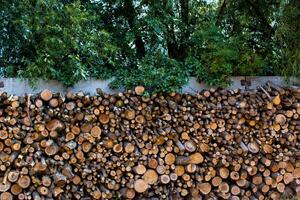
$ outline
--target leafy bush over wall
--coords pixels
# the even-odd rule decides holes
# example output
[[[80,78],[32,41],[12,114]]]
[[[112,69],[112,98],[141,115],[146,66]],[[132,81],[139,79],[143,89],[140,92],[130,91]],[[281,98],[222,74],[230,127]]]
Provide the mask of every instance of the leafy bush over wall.
[[[118,87],[122,86],[126,88],[132,88],[138,85],[143,85],[148,91],[153,92],[165,92],[176,91],[180,90],[183,85],[187,83],[188,79],[188,70],[184,69],[184,66],[180,65],[182,64],[161,54],[155,54],[157,55],[147,56],[140,61],[137,66],[137,69],[134,69],[134,71],[126,70],[121,70],[118,74],[116,78],[118,78],[111,83],[111,87]]]

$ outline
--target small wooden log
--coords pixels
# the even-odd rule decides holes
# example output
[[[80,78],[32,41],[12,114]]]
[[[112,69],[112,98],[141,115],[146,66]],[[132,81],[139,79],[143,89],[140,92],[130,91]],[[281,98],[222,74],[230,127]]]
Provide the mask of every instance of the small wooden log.
[[[47,89],[43,90],[40,94],[41,99],[45,101],[49,101],[52,97],[53,96],[51,91]]]
[[[60,187],[54,187],[54,190],[53,188],[52,193],[54,197],[58,197],[60,194],[64,192],[62,188]]]
[[[272,101],[274,105],[280,105],[281,104],[281,100],[280,95],[278,95],[274,97]]]
[[[142,179],[139,179],[135,181],[134,186],[135,191],[139,193],[143,193],[147,190],[149,186],[147,182],[146,181]]]
[[[58,99],[54,98],[53,98],[49,101],[49,105],[53,108],[54,108],[58,107],[59,103]]]
[[[175,163],[176,158],[174,154],[170,153],[168,153],[165,157],[165,162],[167,165],[171,165]]]
[[[88,153],[92,148],[92,144],[90,142],[86,141],[82,143],[81,148],[82,146],[82,151],[86,153]]]
[[[113,147],[113,151],[116,153],[121,153],[123,150],[123,148],[121,144],[115,144]]]
[[[94,199],[101,199],[102,195],[101,191],[97,190],[92,192],[92,196]],[[133,190],[133,191],[135,191]],[[131,197],[129,196],[129,197]],[[129,198],[129,199],[131,199]]]
[[[199,164],[203,162],[204,160],[203,156],[199,153],[193,153],[195,154],[191,154],[189,157],[189,164]]]
[[[296,179],[300,178],[300,166],[299,168],[295,168],[292,173],[293,173],[294,178]]]
[[[165,175],[160,176],[160,182],[163,184],[168,184],[170,181],[170,177],[168,175],[164,174]]]
[[[72,179],[72,181],[75,185],[79,185],[81,183],[81,179],[80,176],[75,175]]]
[[[126,119],[131,120],[135,119],[135,111],[130,109],[128,111],[127,109],[124,113]]]
[[[134,152],[135,148],[135,146],[131,143],[126,143],[124,148],[125,152],[129,154]]]
[[[105,114],[100,114],[99,117],[99,122],[102,124],[108,124],[110,120],[109,115]]]
[[[8,137],[8,132],[5,130],[0,130],[0,139],[3,140],[7,139]]]
[[[285,189],[285,184],[283,183],[278,183],[276,189],[277,187],[278,192],[283,193]]]
[[[12,185],[10,189],[11,193],[14,195],[18,195],[22,192],[22,188],[17,184],[16,183]]]
[[[59,148],[57,144],[53,144],[49,146],[48,145],[45,149],[45,153],[49,156],[52,156],[56,154],[59,150]]]
[[[230,190],[232,195],[236,196],[240,194],[241,191],[239,187],[235,185],[233,186],[232,186]]]
[[[0,178],[0,192],[4,192],[8,191],[11,186],[11,183],[5,179],[1,177]]]
[[[239,173],[235,171],[231,171],[233,172],[230,172],[230,178],[235,181],[237,181],[240,177]]]
[[[211,187],[210,183],[205,183],[207,182],[198,184],[197,188],[199,189],[202,194],[207,195],[211,192]]]
[[[204,96],[205,97],[207,98],[210,97],[210,93],[207,89],[206,92],[205,90],[203,94]]]
[[[285,184],[287,185],[292,182],[294,181],[294,177],[292,173],[285,173],[283,179]]]
[[[144,93],[145,89],[143,86],[136,86],[135,89],[135,93],[138,95],[142,95]]]
[[[140,164],[134,167],[134,171],[136,174],[143,175],[146,171],[146,167],[143,165]]]
[[[35,101],[35,105],[37,108],[41,108],[43,105],[43,101],[40,99],[36,99]]]
[[[212,186],[217,187],[222,183],[222,178],[218,176],[216,176],[212,179],[211,184],[212,182]]]
[[[158,175],[156,171],[151,169],[149,169],[144,173],[143,178],[143,180],[147,182],[148,184],[152,185],[156,183],[157,183],[158,179]]]
[[[60,120],[56,119],[53,119],[49,121],[46,123],[46,128],[50,131],[60,131],[64,129],[64,125]]]
[[[181,176],[185,173],[185,169],[184,166],[178,165],[174,168],[176,169],[174,170],[177,176]]]
[[[64,187],[67,181],[67,180],[66,176],[65,176],[59,172],[58,171],[54,174],[53,179],[53,181],[56,186],[59,187]]]
[[[252,183],[256,185],[260,185],[263,181],[262,176],[261,175],[257,175],[253,177],[252,182]]]
[[[255,154],[259,152],[259,146],[256,142],[252,142],[247,145],[248,149],[250,152]]]
[[[13,170],[9,172],[8,175],[8,180],[13,183],[17,181],[19,177],[19,173],[20,175],[19,171]]]
[[[196,151],[196,146],[195,142],[191,141],[189,141],[185,142],[184,146],[185,144],[185,149],[189,152],[191,153],[195,151]]]
[[[142,115],[138,115],[135,117],[135,121],[139,124],[144,124],[145,122],[145,117]]]
[[[268,193],[270,189],[270,186],[265,184],[262,184],[260,187],[261,192],[266,193]]]
[[[275,119],[275,123],[280,124],[278,125],[283,126],[286,122],[286,118],[283,114],[280,114],[276,115]]]
[[[48,188],[44,186],[41,186],[37,188],[37,192],[38,191],[40,195],[45,196],[47,196],[49,193],[49,189]]]
[[[158,165],[156,169],[157,173],[160,174],[164,174],[166,170],[166,167],[163,165]]]
[[[194,164],[189,164],[185,166],[186,171],[189,173],[195,173],[197,169],[197,166]]]
[[[123,197],[127,199],[133,199],[135,196],[135,190],[130,188],[122,188],[120,191],[120,192],[122,196]]]
[[[0,200],[13,200],[13,195],[9,192],[3,192],[0,196]]]
[[[218,190],[222,193],[228,193],[230,189],[229,185],[227,184],[229,183],[223,182],[218,186]]]
[[[31,183],[31,179],[28,175],[24,175],[22,176],[18,179],[17,183],[21,188],[25,189],[29,187]]]
[[[178,178],[177,174],[175,173],[170,173],[170,176],[169,174],[171,181],[176,181]]]
[[[65,104],[66,109],[70,111],[74,110],[74,109],[76,106],[77,105],[73,102],[67,102],[69,103]]]
[[[219,169],[219,174],[222,179],[227,179],[229,176],[229,170],[227,168],[223,167]]]
[[[50,187],[51,183],[52,183],[52,179],[48,176],[44,175],[42,178],[42,185],[46,187]]]

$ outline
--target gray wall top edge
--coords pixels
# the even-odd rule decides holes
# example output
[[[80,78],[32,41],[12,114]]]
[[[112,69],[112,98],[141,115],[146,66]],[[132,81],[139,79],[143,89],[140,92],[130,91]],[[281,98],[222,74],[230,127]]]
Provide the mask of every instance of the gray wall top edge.
[[[66,93],[67,91],[71,91],[75,93],[81,91],[85,93],[96,94],[96,89],[99,88],[103,91],[110,94],[114,94],[123,91],[122,89],[111,89],[108,84],[114,79],[100,80],[96,79],[92,79],[80,81],[73,86],[68,88],[64,87],[62,83],[54,80],[39,80],[35,88],[31,87],[28,80],[22,80],[18,78],[0,78],[0,91],[4,91],[10,94],[15,95],[34,94],[39,92],[45,89],[49,89],[54,92]],[[246,79],[249,84],[248,89],[256,89],[258,86],[266,84],[269,81],[281,86],[286,86],[287,84],[285,81],[284,77],[278,76],[248,76]],[[198,80],[194,77],[190,77],[188,84],[184,85],[181,92],[194,94],[203,90],[204,89],[215,88],[206,85],[202,82],[198,82]],[[231,89],[245,89],[245,85],[241,83],[245,83],[245,76],[237,76],[232,78],[231,85],[226,88]],[[300,80],[296,78],[291,78],[289,85],[300,85]]]

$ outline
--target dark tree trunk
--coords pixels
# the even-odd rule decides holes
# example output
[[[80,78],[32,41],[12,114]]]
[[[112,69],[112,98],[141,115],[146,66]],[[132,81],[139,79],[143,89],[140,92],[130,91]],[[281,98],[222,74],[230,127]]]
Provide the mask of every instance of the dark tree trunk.
[[[189,25],[189,0],[180,0],[181,14],[181,18],[183,26],[183,30],[182,31],[180,44],[179,51],[180,56],[179,58],[180,60],[184,60],[186,58],[187,54],[187,45],[186,45],[190,34]]]
[[[168,54],[170,58],[175,59],[179,59],[177,58],[181,55],[179,55],[179,51],[178,44],[177,44],[175,35],[174,30],[173,23],[169,28],[168,26],[167,35],[167,44]]]
[[[181,61],[185,59],[187,55],[187,47],[185,43],[189,36],[188,30],[189,20],[188,0],[180,0],[181,13],[180,13],[183,26],[183,28],[181,31],[181,35],[178,36],[180,37],[176,37],[174,30],[174,24],[167,24],[168,30],[167,28],[166,38],[167,42],[168,56],[173,59],[175,59]],[[173,10],[172,9],[167,11],[171,17],[175,17]],[[166,9],[167,2],[164,2],[164,8]]]
[[[146,53],[145,48],[145,44],[141,36],[141,34],[140,29],[139,31],[137,26],[136,28],[136,13],[135,9],[131,0],[126,0],[125,3],[125,5],[124,14],[128,21],[129,26],[130,28],[133,32],[135,36],[135,41],[134,41],[136,49],[136,55],[139,59],[140,58],[144,57]]]
[[[214,24],[219,25],[221,22],[221,20],[226,8],[227,4],[227,0],[224,0],[220,8],[217,16],[216,23]]]
[[[138,58],[140,58],[144,57],[146,52],[145,51],[145,46],[141,36],[137,35],[135,41],[135,45],[137,50],[136,50],[137,52],[136,53]]]

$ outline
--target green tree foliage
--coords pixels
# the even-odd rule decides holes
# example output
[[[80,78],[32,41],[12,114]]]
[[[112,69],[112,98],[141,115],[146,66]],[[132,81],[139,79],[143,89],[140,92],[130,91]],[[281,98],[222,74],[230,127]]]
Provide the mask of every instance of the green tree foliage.
[[[283,8],[282,15],[279,22],[279,27],[277,31],[276,35],[279,40],[281,45],[282,61],[282,66],[287,66],[282,69],[282,73],[286,76],[294,75],[295,76],[300,77],[300,21],[299,23],[300,15],[300,1],[294,0],[289,0]]]
[[[213,1],[197,0],[163,0],[159,1],[149,0],[37,0],[2,0],[0,4],[0,66],[4,75],[27,77],[32,78],[57,79],[69,86],[80,80],[92,77],[99,78],[107,78],[113,75],[115,79],[111,85],[115,87],[131,88],[139,84],[144,84],[149,91],[160,92],[179,90],[189,76],[195,76],[200,80],[212,85],[228,85],[231,75],[271,75],[300,76],[299,59],[299,21],[300,9],[298,0],[217,0]]]
[[[30,78],[33,80],[37,78],[54,79],[61,81],[68,86],[72,85],[78,81],[94,75],[95,76],[104,75],[101,77],[106,77],[114,64],[114,54],[116,47],[110,44],[110,37],[108,33],[102,30],[96,29],[92,23],[97,23],[92,15],[78,2],[68,3],[64,4],[57,0],[24,0],[7,3],[7,7],[14,3],[14,14],[15,19],[10,21],[8,25],[19,31],[16,43],[20,43],[17,50],[18,57],[12,58],[12,62],[8,62],[7,65],[16,64],[10,67],[18,68],[17,73],[22,77]],[[5,50],[5,53],[11,49],[9,45]],[[10,70],[15,73],[16,69]]]
[[[276,66],[277,45],[274,36],[276,28],[276,19],[280,5],[279,0],[250,0],[238,1],[222,0],[220,3],[216,16],[216,23],[233,42],[237,49],[239,57],[237,61],[234,65],[233,72],[234,75],[276,75],[278,72],[274,69]]]
[[[201,29],[201,27],[195,30],[191,37],[191,42],[190,55],[187,61],[187,65],[193,66],[191,72],[194,72],[196,76],[199,80],[203,80],[210,85],[218,85],[225,86],[229,83],[229,79],[232,73],[233,63],[237,58],[237,51],[231,43],[228,38],[224,37],[219,28],[212,23],[205,23],[201,25],[207,26],[207,29]]]

